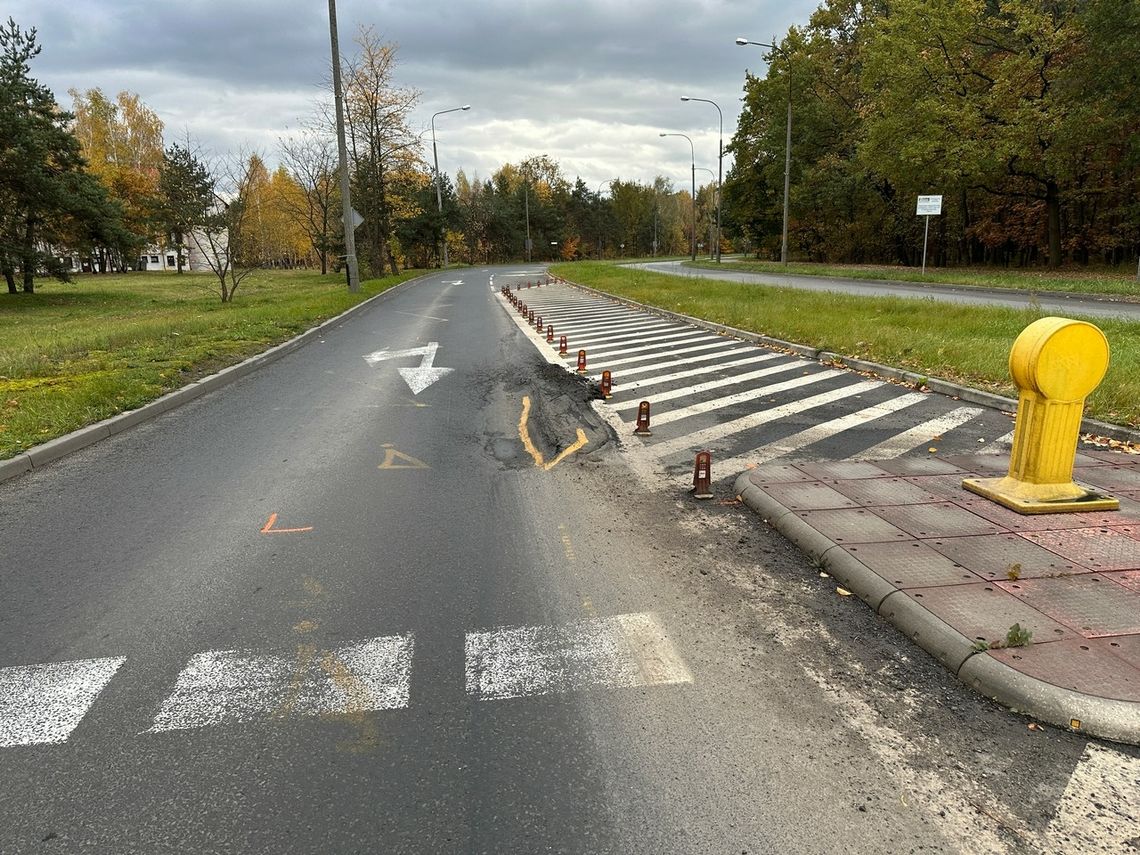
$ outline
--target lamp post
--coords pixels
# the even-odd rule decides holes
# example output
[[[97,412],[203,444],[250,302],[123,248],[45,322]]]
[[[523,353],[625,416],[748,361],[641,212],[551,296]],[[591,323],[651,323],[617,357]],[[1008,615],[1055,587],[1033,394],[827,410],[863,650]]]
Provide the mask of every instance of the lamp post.
[[[710,258],[714,258],[711,241],[713,237],[712,233],[714,224],[710,223]],[[700,170],[706,172],[710,175],[710,179],[714,179],[716,177],[712,170],[704,167],[696,167]],[[718,202],[719,200],[719,192],[718,194]],[[718,234],[719,236],[719,229]]]
[[[715,258],[717,263],[721,263],[721,201],[723,150],[723,114],[718,104],[712,100],[685,96],[681,96],[681,101],[686,102],[690,101],[708,103],[712,105],[717,109],[720,123],[720,129],[718,153],[717,200],[716,243]]]
[[[696,212],[695,189],[695,150],[691,138],[684,134],[680,133],[667,133],[663,132],[658,135],[661,137],[676,136],[685,138],[690,144],[692,157],[691,184],[692,218],[692,225],[691,258],[695,263],[696,257]]]
[[[787,265],[788,235],[788,221],[790,178],[791,141],[792,125],[792,80],[790,67],[787,72],[788,80],[787,114],[786,131],[785,158],[783,217],[781,252],[781,262]],[[734,41],[739,46],[754,45],[768,48],[782,55],[787,59],[788,55],[784,50],[772,43],[764,43],[740,37]]]
[[[441,220],[442,266],[446,268],[449,262],[446,238],[446,229],[442,221],[442,206],[441,187],[434,123],[435,116],[458,111],[466,111],[470,109],[470,105],[464,105],[459,107],[438,111],[431,116],[431,125],[437,204]]]

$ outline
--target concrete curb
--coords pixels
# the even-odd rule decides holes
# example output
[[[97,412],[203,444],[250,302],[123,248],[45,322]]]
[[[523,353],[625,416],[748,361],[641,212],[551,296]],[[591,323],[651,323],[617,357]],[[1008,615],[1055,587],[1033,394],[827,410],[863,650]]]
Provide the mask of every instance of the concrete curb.
[[[742,501],[877,612],[879,616],[936,659],[967,686],[1017,712],[1063,729],[1127,744],[1140,744],[1140,703],[1090,696],[1051,684],[1019,672],[975,648],[973,642],[878,575],[751,482],[746,471],[736,479],[735,488]]]
[[[138,408],[89,425],[36,446],[0,462],[0,483],[27,473],[187,403],[207,393],[221,388],[286,355],[363,308],[382,301],[403,287],[419,281],[432,274],[424,274],[398,284],[267,350],[166,394]]]
[[[958,672],[958,678],[972,688],[1015,711],[1067,730],[1123,743],[1140,744],[1140,703],[1092,696],[1053,685],[1021,673],[988,655],[976,655],[967,660]]]
[[[825,363],[867,373],[917,387],[921,381],[933,392],[956,398],[968,402],[1012,413],[1017,412],[1018,400],[937,378],[933,378],[891,366],[850,357],[809,346],[786,341],[644,304],[563,279],[557,279],[565,284],[630,307],[753,343],[789,352]],[[1140,444],[1140,430],[1085,418],[1081,424],[1082,432]]]

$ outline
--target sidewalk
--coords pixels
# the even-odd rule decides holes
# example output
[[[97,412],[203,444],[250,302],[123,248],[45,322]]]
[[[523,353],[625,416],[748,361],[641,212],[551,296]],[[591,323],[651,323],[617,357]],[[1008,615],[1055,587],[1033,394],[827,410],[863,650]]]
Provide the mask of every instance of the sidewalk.
[[[963,477],[1006,475],[1008,456],[988,455],[761,465],[739,476],[735,489],[745,503],[821,565],[823,569],[976,690],[1032,718],[1077,732],[1140,745],[1140,458],[1097,450],[1078,453],[1074,478],[1120,499],[1120,511],[1022,516],[961,488]],[[1009,645],[1006,638],[1014,624],[1032,633],[1029,645]]]

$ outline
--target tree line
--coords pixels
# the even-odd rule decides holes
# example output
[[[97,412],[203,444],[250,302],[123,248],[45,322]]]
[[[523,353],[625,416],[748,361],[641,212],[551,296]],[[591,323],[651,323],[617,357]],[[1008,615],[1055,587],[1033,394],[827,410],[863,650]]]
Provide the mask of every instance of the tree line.
[[[162,121],[137,95],[124,91],[111,98],[100,89],[70,90],[72,109],[62,110],[51,92],[32,77],[31,62],[40,52],[35,30],[23,31],[11,18],[0,30],[0,263],[10,293],[32,292],[37,275],[67,279],[75,256],[92,272],[127,271],[153,246],[174,256],[178,274],[192,251],[214,272],[222,302],[229,301],[247,274],[260,267],[315,266],[323,273],[340,269],[344,253],[332,93],[320,100],[296,133],[279,139],[277,168],[270,173],[263,153],[250,150],[210,157],[190,138],[164,145]],[[453,258],[471,263],[525,258],[574,258],[683,252],[691,243],[694,207],[688,194],[661,178],[648,185],[616,179],[594,189],[565,177],[557,163],[542,154],[500,167],[489,178],[435,175],[425,160],[423,138],[409,124],[420,93],[394,83],[396,49],[367,26],[357,30],[354,55],[343,59],[344,97],[352,200],[363,221],[357,230],[357,251],[364,276],[438,264],[445,239]],[[716,189],[710,185],[697,194],[697,229],[710,236]],[[438,178],[442,210],[435,197]]]
[[[770,62],[765,77],[746,76],[742,113],[731,146],[735,163],[725,183],[725,208],[735,234],[753,239],[765,254],[776,256],[782,216],[787,102],[792,102],[792,158],[789,230],[792,249],[805,259],[914,264],[921,246],[922,221],[914,215],[917,195],[944,195],[943,215],[931,224],[932,255],[944,264],[1118,263],[1135,259],[1140,245],[1140,112],[1135,101],[1140,81],[1140,5],[1133,0],[825,0],[804,27],[794,28],[764,56]]]

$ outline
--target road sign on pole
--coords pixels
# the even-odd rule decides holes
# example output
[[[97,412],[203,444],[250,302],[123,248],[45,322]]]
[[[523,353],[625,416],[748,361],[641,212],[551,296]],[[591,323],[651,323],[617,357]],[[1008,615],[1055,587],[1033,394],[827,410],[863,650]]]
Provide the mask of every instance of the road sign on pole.
[[[925,275],[930,216],[942,215],[942,195],[927,195],[918,197],[916,211],[916,215],[925,217],[924,239],[922,269],[922,275]]]

